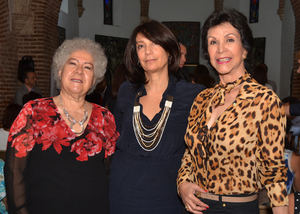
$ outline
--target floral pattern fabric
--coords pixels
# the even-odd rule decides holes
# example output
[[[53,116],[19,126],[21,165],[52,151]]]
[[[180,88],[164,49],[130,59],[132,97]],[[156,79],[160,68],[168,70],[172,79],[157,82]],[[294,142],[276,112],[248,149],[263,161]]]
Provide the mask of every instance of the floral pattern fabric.
[[[75,135],[60,114],[52,98],[43,98],[26,103],[11,127],[6,154],[5,173],[6,187],[8,207],[10,213],[34,214],[61,214],[70,213],[74,214],[91,213],[97,213],[101,206],[101,213],[108,214],[108,181],[104,161],[105,158],[113,154],[115,150],[116,141],[119,135],[116,129],[113,115],[106,109],[93,103],[92,110],[88,123],[83,133],[79,136]]]
[[[42,151],[49,149],[52,145],[58,154],[62,152],[62,147],[70,147],[70,151],[77,153],[78,157],[76,159],[79,161],[87,161],[89,157],[94,156],[99,153],[104,149],[105,151],[105,157],[112,155],[115,149],[115,143],[119,135],[115,128],[114,118],[112,114],[104,108],[93,104],[92,114],[84,133],[80,136],[76,136],[62,118],[55,105],[52,98],[44,98],[28,102],[24,107],[16,119],[11,128],[8,140],[9,144],[16,150],[16,157],[23,158],[34,148],[35,144],[42,144]]]

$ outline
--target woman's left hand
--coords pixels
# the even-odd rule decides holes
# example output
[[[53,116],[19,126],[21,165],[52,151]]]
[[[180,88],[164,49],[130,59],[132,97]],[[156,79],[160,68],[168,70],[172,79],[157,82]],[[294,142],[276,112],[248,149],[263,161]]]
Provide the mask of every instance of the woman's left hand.
[[[179,193],[182,199],[186,209],[188,211],[195,214],[202,214],[202,211],[205,211],[208,207],[208,205],[199,200],[194,194],[197,192],[206,192],[202,189],[196,184],[188,182],[183,182],[178,186]]]
[[[282,206],[278,207],[274,207],[272,208],[273,214],[288,214],[288,206]]]

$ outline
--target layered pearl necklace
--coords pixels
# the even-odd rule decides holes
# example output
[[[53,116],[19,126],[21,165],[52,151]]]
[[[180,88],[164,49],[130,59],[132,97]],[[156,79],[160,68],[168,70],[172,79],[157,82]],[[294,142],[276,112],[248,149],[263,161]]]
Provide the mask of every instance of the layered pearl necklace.
[[[161,139],[168,119],[171,109],[173,101],[173,97],[172,96],[168,96],[161,116],[158,122],[157,123],[150,127],[145,127],[143,124],[140,114],[140,106],[138,102],[136,100],[133,110],[133,117],[132,119],[133,123],[133,127],[136,139],[142,149],[148,152],[154,150],[159,144]]]
[[[84,108],[84,116],[82,120],[78,121],[73,118],[64,107],[61,96],[59,96],[60,100],[60,103],[62,107],[64,113],[66,117],[70,123],[70,128],[73,133],[77,135],[81,135],[84,131],[85,130],[84,125],[84,124],[87,120],[88,118],[88,114],[86,110]],[[80,125],[81,131],[77,132],[73,129],[73,127],[76,123]]]

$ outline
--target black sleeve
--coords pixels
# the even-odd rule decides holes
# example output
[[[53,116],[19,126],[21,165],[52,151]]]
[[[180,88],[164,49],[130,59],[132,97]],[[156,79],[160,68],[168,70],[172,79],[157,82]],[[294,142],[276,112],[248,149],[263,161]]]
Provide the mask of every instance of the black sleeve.
[[[32,125],[32,107],[28,102],[21,111],[12,125],[9,134],[7,147],[5,164],[4,169],[5,183],[7,195],[8,209],[9,214],[28,214],[26,203],[26,194],[25,171],[28,160],[30,153],[34,146],[35,142],[34,133]]]
[[[27,160],[27,156],[22,158],[17,158],[15,155],[14,148],[10,147],[9,146],[6,152],[6,160],[4,170],[6,191],[7,195],[8,211],[11,214],[28,214],[28,212],[26,206],[25,182],[24,177],[24,171],[26,166]]]

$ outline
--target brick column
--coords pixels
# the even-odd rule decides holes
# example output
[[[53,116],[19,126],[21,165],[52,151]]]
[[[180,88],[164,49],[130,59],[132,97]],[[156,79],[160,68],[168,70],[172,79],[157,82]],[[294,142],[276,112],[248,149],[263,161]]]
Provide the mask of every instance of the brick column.
[[[149,20],[149,6],[150,0],[140,0],[140,9],[141,7],[140,11],[141,21],[140,19],[141,23],[143,23]]]
[[[223,9],[223,4],[224,0],[214,0],[215,10],[216,11],[222,11]]]
[[[296,70],[298,65],[296,59],[296,52],[299,51],[300,51],[300,1],[298,0],[291,0],[291,2],[293,9],[295,17],[295,32],[294,51],[294,66],[292,84],[292,91],[291,95],[300,99],[300,74],[296,74]]]
[[[83,0],[78,0],[77,7],[78,5],[78,16],[81,17],[85,9],[83,6]]]
[[[0,71],[1,75],[0,82],[0,127],[2,127],[2,114],[4,109],[12,100],[14,96],[17,82],[17,68],[18,62],[17,51],[16,38],[12,30],[12,21],[8,3],[10,1],[4,0],[0,0],[0,21],[1,19],[0,26]]]
[[[16,90],[20,84],[17,80],[17,70],[18,60],[24,55],[32,55],[35,62],[35,67],[38,78],[38,85],[41,89],[44,96],[49,96],[50,92],[50,69],[53,54],[58,46],[58,35],[57,28],[58,18],[61,2],[63,0],[0,0],[0,15],[1,19],[0,26],[0,70],[1,74],[0,83],[0,127],[2,127],[1,121],[3,109],[13,100]]]
[[[279,15],[281,22],[283,20],[284,12],[284,10],[285,0],[280,0],[279,2],[279,6],[277,12],[277,14]]]

